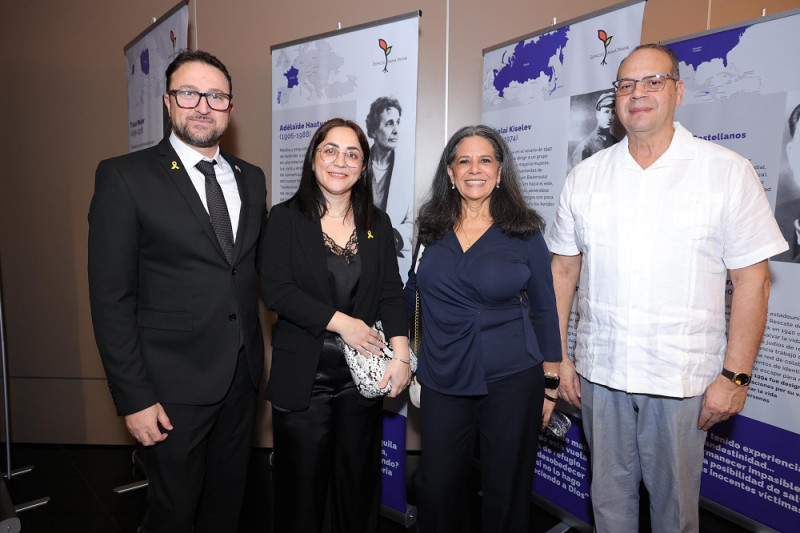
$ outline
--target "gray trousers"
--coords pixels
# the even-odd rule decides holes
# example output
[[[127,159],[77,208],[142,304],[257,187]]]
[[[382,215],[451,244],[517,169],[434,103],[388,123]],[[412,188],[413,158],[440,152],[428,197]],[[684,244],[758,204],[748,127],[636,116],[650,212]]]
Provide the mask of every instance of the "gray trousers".
[[[591,497],[597,531],[613,533],[637,532],[639,527],[639,487],[642,480],[650,498],[651,527],[653,533],[695,532],[699,531],[699,497],[706,432],[696,429],[703,395],[684,399],[642,394],[632,394],[598,385],[581,378],[582,423],[591,452]]]

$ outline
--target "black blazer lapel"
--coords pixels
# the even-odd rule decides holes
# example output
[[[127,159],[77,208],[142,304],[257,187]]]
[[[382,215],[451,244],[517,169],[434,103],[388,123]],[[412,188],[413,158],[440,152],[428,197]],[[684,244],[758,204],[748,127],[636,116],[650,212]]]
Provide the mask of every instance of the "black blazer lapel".
[[[247,229],[247,225],[249,210],[249,193],[244,174],[236,159],[223,151],[221,154],[226,161],[231,165],[237,185],[241,202],[238,224],[234,246],[232,262],[235,265],[241,252],[242,245]]]
[[[158,164],[167,174],[182,194],[209,238],[223,259],[228,262],[221,247],[211,224],[209,216],[187,172],[179,158],[169,142],[167,137],[159,145],[159,159]]]
[[[297,221],[297,227],[298,245],[307,259],[307,264],[313,273],[314,277],[314,281],[317,285],[319,290],[319,294],[323,295],[325,303],[331,304],[332,298],[328,277],[326,250],[322,238],[321,220],[317,217],[309,218],[297,210],[294,211]]]
[[[357,311],[363,302],[369,302],[378,285],[376,281],[378,274],[378,262],[379,264],[378,252],[379,248],[377,230],[357,230],[358,249],[362,259],[361,266],[361,274],[354,301],[354,310]]]

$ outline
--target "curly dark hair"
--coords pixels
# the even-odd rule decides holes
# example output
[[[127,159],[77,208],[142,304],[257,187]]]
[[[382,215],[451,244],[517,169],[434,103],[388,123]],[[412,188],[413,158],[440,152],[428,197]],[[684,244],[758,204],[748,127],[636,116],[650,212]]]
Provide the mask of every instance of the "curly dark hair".
[[[375,131],[380,124],[380,116],[386,109],[393,108],[397,109],[399,115],[402,115],[402,109],[399,102],[396,98],[388,96],[382,96],[373,101],[365,121],[367,130],[368,137],[373,138]]]
[[[375,225],[377,221],[373,200],[372,187],[372,178],[370,165],[366,164],[370,153],[368,140],[360,127],[353,121],[341,118],[332,118],[320,126],[312,137],[306,152],[302,169],[300,184],[292,199],[297,202],[301,212],[310,217],[323,217],[328,210],[324,196],[321,190],[312,166],[317,150],[332,128],[343,127],[353,130],[357,137],[363,157],[364,165],[360,178],[351,188],[349,209],[353,211],[354,221],[357,228],[361,230],[375,229]]]
[[[442,154],[426,201],[420,210],[417,220],[419,242],[428,245],[441,239],[454,229],[461,217],[462,209],[462,200],[457,190],[452,190],[447,169],[454,161],[459,144],[467,137],[478,136],[487,140],[493,146],[494,156],[499,163],[503,184],[492,192],[489,203],[490,213],[495,223],[508,236],[525,239],[543,231],[545,224],[543,218],[526,204],[520,188],[517,169],[510,149],[502,137],[495,129],[485,125],[461,127],[449,140]]]

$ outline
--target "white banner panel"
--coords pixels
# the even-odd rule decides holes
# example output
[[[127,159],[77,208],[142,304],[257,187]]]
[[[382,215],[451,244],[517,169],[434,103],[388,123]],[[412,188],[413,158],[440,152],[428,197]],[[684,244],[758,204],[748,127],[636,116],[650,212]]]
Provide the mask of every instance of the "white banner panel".
[[[368,135],[366,120],[373,102],[383,97],[397,102],[401,110],[398,117],[392,119],[391,148],[394,152],[392,165],[383,179],[389,178],[388,198],[384,207],[399,238],[398,259],[401,275],[405,281],[410,266],[413,229],[414,172],[418,55],[419,14],[415,12],[409,15],[273,47],[272,52],[272,126],[273,130],[272,157],[272,201],[276,204],[289,199],[298,187],[306,148],[315,130],[329,118],[342,117],[359,123]],[[380,135],[376,132],[370,140],[372,148]]]
[[[514,154],[526,200],[550,225],[554,217],[558,198],[569,170],[578,162],[599,150],[616,143],[623,133],[615,129],[614,123],[612,83],[621,60],[640,44],[644,1],[623,3],[494,48],[484,53],[482,122],[498,130],[505,138]],[[574,423],[564,439],[558,439],[547,433],[541,434],[533,492],[586,523],[593,523],[589,494],[589,471],[586,445],[579,419],[573,418]],[[574,328],[570,327],[569,340],[574,347]],[[560,403],[558,409],[567,408]]]
[[[418,56],[419,11],[393,18],[272,47],[272,157],[271,180],[273,205],[290,199],[299,186],[305,153],[314,131],[329,118],[340,117],[357,122],[370,138],[372,173],[379,175],[385,194],[373,186],[375,203],[389,215],[395,232],[399,270],[404,282],[411,262],[414,207],[414,173]],[[382,442],[382,478],[381,501],[384,506],[408,519],[414,512],[407,509],[405,476],[407,404],[404,398],[385,401]],[[375,122],[371,131],[367,124],[367,119],[371,114]],[[380,152],[388,156],[384,162],[373,157]]]
[[[681,75],[686,87],[682,106],[677,109],[676,118],[695,135],[727,147],[741,154],[753,163],[790,249],[769,261],[772,282],[766,330],[756,362],[746,404],[740,415],[711,429],[707,440],[701,494],[718,504],[778,531],[795,531],[800,523],[800,377],[800,248],[798,242],[800,210],[800,135],[795,128],[800,109],[800,64],[792,60],[800,50],[800,11],[773,16],[665,43],[678,54]]]
[[[168,119],[162,98],[166,90],[165,69],[179,52],[187,47],[188,39],[188,1],[183,1],[154,23],[125,47],[128,96],[128,118],[129,152],[137,151],[157,144],[164,136]]]

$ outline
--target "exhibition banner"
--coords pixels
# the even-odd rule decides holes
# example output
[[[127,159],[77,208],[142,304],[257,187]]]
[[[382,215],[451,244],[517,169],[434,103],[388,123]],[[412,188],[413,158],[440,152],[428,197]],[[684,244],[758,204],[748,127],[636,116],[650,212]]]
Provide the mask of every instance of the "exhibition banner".
[[[384,180],[385,197],[375,201],[390,216],[395,232],[399,267],[403,281],[407,278],[412,253],[416,114],[418,58],[419,11],[402,16],[272,47],[272,203],[276,204],[289,199],[298,187],[305,153],[312,135],[320,125],[330,118],[341,117],[357,122],[369,137],[371,152],[392,152],[386,161],[371,161],[374,174]],[[372,109],[373,127],[367,122]]]
[[[800,9],[665,43],[676,52],[680,61],[680,74],[685,86],[683,101],[675,117],[696,136],[725,146],[748,158],[754,165],[790,249],[770,261],[771,289],[766,329],[754,370],[746,404],[742,414],[709,430],[703,470],[702,496],[754,521],[779,531],[795,531],[800,523],[800,405],[800,271],[798,248],[800,228],[800,135],[795,128],[800,112],[800,64],[791,60],[800,50]],[[729,310],[733,287],[729,281],[727,293]]]
[[[305,155],[311,138],[317,128],[330,118],[341,117],[358,123],[369,138],[375,204],[389,215],[394,231],[397,256],[401,276],[405,282],[411,262],[414,207],[414,174],[419,26],[420,11],[272,47],[272,149],[271,185],[273,205],[285,201],[293,196],[299,184]],[[385,411],[382,442],[382,504],[400,515],[407,514],[405,473],[407,400],[387,399],[384,403]]]
[[[128,107],[129,151],[133,152],[155,145],[163,139],[168,125],[168,117],[163,101],[166,88],[165,69],[179,52],[187,47],[188,39],[188,0],[183,0],[124,47],[126,59]]]
[[[549,226],[554,218],[557,200],[569,171],[577,162],[617,142],[621,135],[614,124],[614,96],[612,85],[620,62],[640,43],[644,1],[624,2],[484,51],[482,121],[498,130],[508,143],[514,155],[526,201],[545,218]],[[541,434],[533,491],[537,494],[585,523],[592,524],[589,485],[588,451],[578,417],[574,418],[572,426],[563,440],[546,433]],[[570,327],[569,340],[574,348],[574,327]]]

